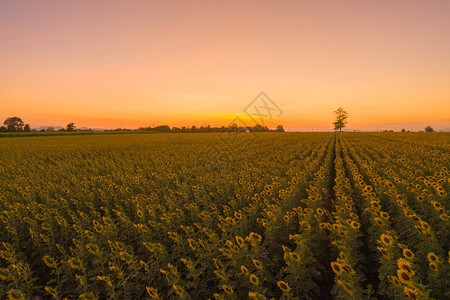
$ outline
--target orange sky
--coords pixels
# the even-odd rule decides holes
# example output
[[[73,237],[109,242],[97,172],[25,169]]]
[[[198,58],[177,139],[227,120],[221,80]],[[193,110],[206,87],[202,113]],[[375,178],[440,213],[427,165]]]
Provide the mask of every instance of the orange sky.
[[[261,91],[265,91],[283,111],[283,115],[272,120],[267,125],[283,124],[287,128],[305,130],[317,127],[321,130],[331,130],[334,110],[341,105],[350,113],[349,128],[354,129],[396,129],[406,127],[418,130],[429,124],[438,129],[450,126],[450,1],[236,1],[91,1],[8,0],[0,2],[0,119],[17,115],[35,127],[43,125],[64,125],[73,121],[79,126],[110,128],[167,124],[172,126],[191,125],[226,125],[236,116],[244,116],[243,110]]]

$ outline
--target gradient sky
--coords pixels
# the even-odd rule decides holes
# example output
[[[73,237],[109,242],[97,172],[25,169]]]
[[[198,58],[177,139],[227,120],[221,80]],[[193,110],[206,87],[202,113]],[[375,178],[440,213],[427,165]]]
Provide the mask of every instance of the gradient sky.
[[[93,0],[89,1],[1,0],[0,5],[0,119],[18,115],[33,127],[44,125],[64,125],[73,121],[79,126],[110,128],[167,124],[171,126],[192,125],[226,125],[236,116],[244,116],[243,110],[261,91],[265,91],[283,111],[283,115],[267,123],[270,127],[280,123],[289,129],[309,130],[313,128],[332,130],[333,110],[342,105],[350,114],[348,127],[352,129],[420,129],[429,124],[438,129],[450,126],[450,1],[361,1],[129,1]]]

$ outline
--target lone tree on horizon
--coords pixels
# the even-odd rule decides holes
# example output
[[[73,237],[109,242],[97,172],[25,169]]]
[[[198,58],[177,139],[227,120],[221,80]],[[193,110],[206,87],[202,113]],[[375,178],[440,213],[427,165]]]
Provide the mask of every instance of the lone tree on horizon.
[[[67,125],[67,131],[74,131],[75,127],[76,127],[73,122],[68,124]]]
[[[3,123],[4,126],[8,132],[19,132],[23,131],[24,123],[21,118],[17,117],[8,117]]]
[[[342,128],[345,128],[347,123],[346,119],[348,118],[348,112],[347,112],[341,107],[340,107],[334,112],[336,115],[336,121],[332,123],[334,126],[334,130],[337,130],[342,131]]]

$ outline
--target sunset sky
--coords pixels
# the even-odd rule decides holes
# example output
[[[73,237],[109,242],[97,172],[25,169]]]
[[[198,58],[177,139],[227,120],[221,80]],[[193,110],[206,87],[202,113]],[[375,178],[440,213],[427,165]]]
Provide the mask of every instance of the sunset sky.
[[[270,127],[281,123],[290,130],[332,130],[333,110],[341,106],[350,113],[348,128],[364,130],[413,128],[421,131],[427,124],[439,129],[450,128],[450,1],[383,1],[228,1],[131,1],[93,0],[89,1],[3,0],[0,4],[0,121],[9,116],[19,116],[33,128],[44,125],[64,125],[73,121],[78,126],[109,128],[144,126],[166,124],[173,126],[227,125],[236,116],[245,116],[244,109],[262,90],[283,110],[283,115],[267,122]]]

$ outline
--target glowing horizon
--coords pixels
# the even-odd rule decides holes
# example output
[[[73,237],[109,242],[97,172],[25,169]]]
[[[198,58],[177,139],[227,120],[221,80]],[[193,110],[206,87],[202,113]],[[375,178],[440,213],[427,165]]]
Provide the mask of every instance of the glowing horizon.
[[[339,1],[282,1],[225,1],[162,2],[154,1],[99,1],[84,3],[77,1],[4,1],[0,3],[0,122],[11,116],[19,116],[33,128],[41,126],[63,126],[72,121],[79,127],[130,128],[166,124],[170,126],[225,126],[237,116],[245,116],[243,109],[263,90],[283,111],[283,115],[266,123],[271,128],[281,123],[286,129],[312,129],[331,130],[334,110],[342,105],[350,114],[348,127],[355,130],[406,129],[422,130],[427,124],[439,129],[450,128],[450,17],[450,1]]]

